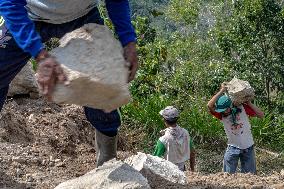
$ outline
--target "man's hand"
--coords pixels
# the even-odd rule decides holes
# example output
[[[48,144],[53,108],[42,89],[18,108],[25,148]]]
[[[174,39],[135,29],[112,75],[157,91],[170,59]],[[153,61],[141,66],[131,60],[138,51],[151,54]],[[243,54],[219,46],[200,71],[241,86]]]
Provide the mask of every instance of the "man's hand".
[[[132,81],[135,77],[136,73],[138,69],[138,61],[136,47],[136,43],[134,42],[129,42],[124,48],[124,54],[125,60],[129,63],[129,67],[130,73],[129,72],[128,82]]]
[[[41,53],[37,56],[36,60],[38,63],[37,74],[37,80],[39,84],[39,88],[45,97],[50,101],[52,100],[52,93],[54,89],[54,87],[57,82],[64,83],[67,79],[66,75],[64,73],[62,68],[59,63],[55,60],[55,58],[49,55],[47,51],[44,50],[40,52]]]

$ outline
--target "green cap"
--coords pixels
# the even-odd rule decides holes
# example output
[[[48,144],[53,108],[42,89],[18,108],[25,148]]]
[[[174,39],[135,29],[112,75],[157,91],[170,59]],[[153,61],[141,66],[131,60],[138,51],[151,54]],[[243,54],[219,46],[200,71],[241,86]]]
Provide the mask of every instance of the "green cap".
[[[215,106],[215,111],[220,113],[225,111],[225,110],[231,106],[232,102],[230,98],[228,96],[224,95],[220,97],[219,98],[216,103]]]

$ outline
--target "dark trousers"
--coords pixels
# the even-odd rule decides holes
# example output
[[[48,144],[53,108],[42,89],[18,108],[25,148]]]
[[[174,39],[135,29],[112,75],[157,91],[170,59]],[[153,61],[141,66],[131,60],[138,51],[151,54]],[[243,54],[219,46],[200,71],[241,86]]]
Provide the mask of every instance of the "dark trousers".
[[[0,27],[0,93],[0,112],[2,108],[6,98],[10,83],[13,79],[20,71],[26,64],[31,57],[28,53],[23,52],[23,50],[19,48],[12,36],[5,26],[5,21]],[[59,38],[63,37],[67,33],[72,31],[88,23],[104,24],[103,20],[101,17],[97,8],[95,8],[86,15],[73,21],[67,23],[61,24],[53,24],[42,22],[35,22],[37,30],[41,37],[43,42],[47,41],[54,37]],[[121,122],[119,114],[117,110],[107,113],[103,112],[102,110],[84,107],[85,114],[88,121],[99,131],[104,134],[108,136],[116,136],[118,128],[120,126]]]

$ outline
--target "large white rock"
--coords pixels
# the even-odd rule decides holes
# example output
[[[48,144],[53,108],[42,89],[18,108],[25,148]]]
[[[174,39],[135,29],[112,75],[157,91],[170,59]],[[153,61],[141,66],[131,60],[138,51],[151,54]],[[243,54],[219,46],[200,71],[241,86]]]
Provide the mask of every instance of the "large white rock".
[[[249,82],[245,81],[235,78],[234,77],[227,85],[227,87],[229,95],[233,102],[237,105],[239,105],[243,103],[248,101],[253,100],[255,95],[254,90],[250,85]]]
[[[120,161],[110,160],[99,167],[82,176],[65,182],[58,185],[55,189],[150,189],[146,178],[142,176],[139,172],[127,164]]]
[[[187,179],[184,173],[185,172],[180,171],[176,165],[164,159],[154,156],[151,155],[138,152],[138,154],[130,157],[124,161],[133,167],[137,170],[145,177],[146,177],[152,189],[153,188],[168,188],[173,187],[182,186],[187,184]]]
[[[28,94],[32,97],[38,97],[39,95],[38,87],[35,76],[35,72],[33,71],[32,66],[30,62],[28,62],[23,68],[16,76],[11,83],[9,89],[8,96],[10,96]]]
[[[128,70],[126,62],[123,55],[123,49],[118,40],[114,39],[112,32],[105,26],[94,24],[88,24],[72,32],[65,35],[60,41],[60,46],[52,51],[51,54],[56,57],[57,61],[63,65],[64,70],[67,75],[70,82],[68,86],[61,84],[56,85],[53,95],[53,100],[57,103],[61,103],[74,104],[92,107],[109,111],[113,110],[129,102],[130,98],[127,81],[128,77]]]

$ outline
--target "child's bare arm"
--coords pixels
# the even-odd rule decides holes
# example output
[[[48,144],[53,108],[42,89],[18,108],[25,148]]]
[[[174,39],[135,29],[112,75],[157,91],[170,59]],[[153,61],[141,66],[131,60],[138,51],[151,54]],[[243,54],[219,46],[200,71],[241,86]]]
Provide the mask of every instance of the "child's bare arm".
[[[210,111],[213,112],[214,112],[215,108],[215,104],[219,97],[223,95],[223,94],[226,90],[226,84],[225,82],[221,84],[221,87],[218,93],[214,95],[208,103],[207,105]]]
[[[250,100],[248,103],[247,101],[247,105],[251,107],[254,111],[255,112],[257,117],[259,118],[263,118],[264,116],[264,112],[262,110],[252,103],[251,102]]]

